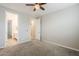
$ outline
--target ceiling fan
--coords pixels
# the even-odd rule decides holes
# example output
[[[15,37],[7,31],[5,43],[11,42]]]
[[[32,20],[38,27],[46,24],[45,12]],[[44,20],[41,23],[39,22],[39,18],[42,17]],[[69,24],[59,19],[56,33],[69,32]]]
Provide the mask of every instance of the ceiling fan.
[[[38,9],[45,10],[45,7],[44,9],[42,5],[45,5],[47,3],[35,3],[33,4],[24,4],[27,6],[33,6],[33,8],[34,6],[33,11],[36,11]]]

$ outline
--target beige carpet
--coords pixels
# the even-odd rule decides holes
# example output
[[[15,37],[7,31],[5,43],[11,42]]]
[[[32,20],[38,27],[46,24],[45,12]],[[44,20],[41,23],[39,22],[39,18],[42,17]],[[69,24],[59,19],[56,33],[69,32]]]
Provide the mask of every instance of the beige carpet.
[[[18,45],[12,47],[8,47],[0,50],[0,54],[1,56],[51,56],[51,55],[54,56],[54,55],[74,55],[74,54],[70,53],[70,51],[72,52],[72,50],[66,49],[65,48],[62,48],[55,45],[52,45],[44,42],[41,42],[37,40],[29,41],[30,42],[22,43],[22,44],[18,44]],[[75,52],[74,52],[75,53]],[[77,54],[78,54],[78,53]],[[75,55],[76,55],[76,54]]]
[[[18,46],[9,47],[5,48],[0,51],[0,55],[6,55],[4,56],[10,55],[8,56],[13,55],[11,56],[16,55],[20,56],[21,54],[21,56],[30,55],[47,55],[49,51],[49,49],[44,45],[46,44],[39,42],[41,41],[34,40],[32,41],[21,44],[17,45]]]
[[[18,44],[17,40],[13,39],[9,38],[11,39],[8,39],[5,43],[5,47],[8,47],[13,46]]]

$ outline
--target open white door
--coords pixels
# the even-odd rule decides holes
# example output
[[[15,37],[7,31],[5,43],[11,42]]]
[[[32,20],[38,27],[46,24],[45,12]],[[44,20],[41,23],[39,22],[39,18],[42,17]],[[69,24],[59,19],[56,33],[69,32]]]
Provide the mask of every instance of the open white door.
[[[40,40],[40,18],[39,18],[35,20],[36,28],[36,39]]]
[[[30,36],[32,40],[36,40],[34,39],[40,40],[40,19],[38,18],[33,18],[32,20],[31,18],[31,22],[30,26],[31,24],[30,28],[31,26],[30,31]]]

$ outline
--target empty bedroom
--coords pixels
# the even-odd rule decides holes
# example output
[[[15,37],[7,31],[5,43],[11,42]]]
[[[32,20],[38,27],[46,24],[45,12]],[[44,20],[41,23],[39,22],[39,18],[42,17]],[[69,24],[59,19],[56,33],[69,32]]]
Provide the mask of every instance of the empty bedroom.
[[[0,3],[0,56],[79,56],[79,45],[78,47],[79,43],[79,3]]]

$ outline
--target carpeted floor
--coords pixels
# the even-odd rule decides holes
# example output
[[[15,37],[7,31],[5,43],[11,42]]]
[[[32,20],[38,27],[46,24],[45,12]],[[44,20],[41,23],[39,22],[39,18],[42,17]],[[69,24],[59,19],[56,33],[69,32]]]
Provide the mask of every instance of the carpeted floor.
[[[18,44],[17,40],[11,38],[9,39],[5,42],[5,47],[8,47],[13,46]]]
[[[30,41],[25,43],[19,44],[15,46],[5,48],[1,49],[0,50],[0,56],[78,56],[79,54],[79,52],[78,52],[68,49],[54,45],[49,44],[44,42],[41,42],[37,40],[32,40],[34,41]]]

